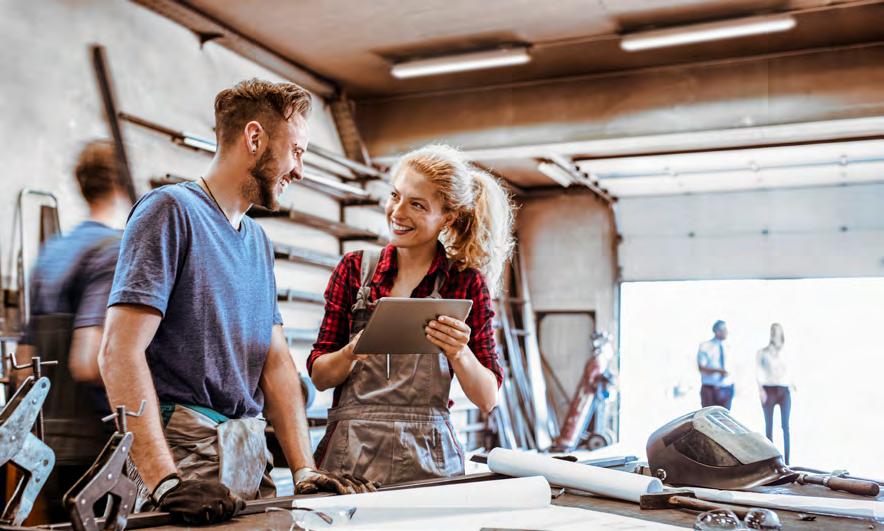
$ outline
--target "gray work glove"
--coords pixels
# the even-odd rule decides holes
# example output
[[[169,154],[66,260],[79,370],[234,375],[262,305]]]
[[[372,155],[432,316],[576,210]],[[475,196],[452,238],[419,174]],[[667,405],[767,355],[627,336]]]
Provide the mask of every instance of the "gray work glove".
[[[303,467],[294,472],[295,494],[310,494],[318,492],[332,492],[338,494],[352,494],[376,491],[379,483],[370,481],[347,474],[341,475],[310,467]]]

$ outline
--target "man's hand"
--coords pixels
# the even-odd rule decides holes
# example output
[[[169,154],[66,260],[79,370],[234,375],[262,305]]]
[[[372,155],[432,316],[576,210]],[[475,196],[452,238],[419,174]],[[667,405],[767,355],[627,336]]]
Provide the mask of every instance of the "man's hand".
[[[179,484],[163,494],[161,498],[156,501],[160,510],[168,512],[187,525],[209,525],[229,520],[245,507],[243,500],[231,493],[228,487],[217,481],[209,480],[182,480]]]
[[[766,391],[762,388],[760,388],[759,391],[759,397],[762,404],[766,404],[767,396]]]
[[[340,475],[308,467],[304,467],[294,472],[295,494],[311,494],[322,491],[340,494],[352,494],[376,491],[379,484],[374,482],[352,476],[348,474]]]

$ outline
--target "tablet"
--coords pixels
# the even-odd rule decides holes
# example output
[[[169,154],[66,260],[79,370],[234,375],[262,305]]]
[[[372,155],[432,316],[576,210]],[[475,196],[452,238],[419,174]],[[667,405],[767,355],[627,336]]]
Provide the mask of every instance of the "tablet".
[[[429,322],[440,316],[447,316],[464,321],[469,313],[473,300],[465,299],[400,298],[384,297],[379,300],[376,307],[354,349],[355,354],[438,354],[442,350],[426,338],[425,328]]]

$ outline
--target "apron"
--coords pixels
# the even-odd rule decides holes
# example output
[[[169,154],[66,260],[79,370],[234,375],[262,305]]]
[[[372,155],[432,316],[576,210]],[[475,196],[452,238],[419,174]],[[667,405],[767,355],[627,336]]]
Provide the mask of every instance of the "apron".
[[[191,407],[171,403],[172,412],[164,426],[164,434],[177,469],[182,479],[218,480],[229,488],[231,492],[245,500],[276,497],[276,490],[270,475],[272,467],[272,457],[267,447],[265,433],[266,421],[261,418],[226,419],[213,412],[215,419]],[[147,490],[130,461],[129,476],[136,480],[137,492],[136,507],[138,511],[155,509]]]
[[[401,355],[371,355],[368,360],[357,362],[342,386],[337,406],[328,411],[329,426],[316,452],[320,467],[332,473],[349,474],[388,485],[423,479],[457,476],[464,473],[463,452],[455,436],[448,411],[449,393],[452,379],[447,358],[442,353],[434,355],[409,354]],[[378,251],[363,251],[360,286],[351,315],[351,338],[365,327],[374,308],[370,303],[370,285],[378,260]],[[442,298],[439,292],[442,275],[437,273],[433,292],[429,298]]]

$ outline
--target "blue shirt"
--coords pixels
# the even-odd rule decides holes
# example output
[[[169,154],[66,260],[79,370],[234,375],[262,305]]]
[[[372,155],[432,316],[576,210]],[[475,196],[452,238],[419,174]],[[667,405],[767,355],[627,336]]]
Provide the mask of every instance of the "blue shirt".
[[[258,223],[248,217],[243,218],[239,231],[233,228],[215,202],[195,182],[163,186],[147,194],[133,207],[124,234],[109,304],[134,304],[152,307],[162,313],[162,321],[145,353],[159,400],[210,408],[230,418],[259,416],[263,408],[263,394],[258,385],[269,348],[273,324],[283,323],[278,309],[276,285],[273,272],[274,256],[271,243]]]
[[[72,314],[74,328],[103,326],[120,244],[121,232],[96,221],[84,221],[68,233],[51,238],[42,247],[30,278],[30,307],[32,316],[55,314]],[[22,340],[23,344],[34,344],[33,330],[28,327]]]
[[[697,356],[697,362],[699,366],[709,368],[726,370],[723,342],[716,338],[710,340],[700,344]],[[701,373],[701,383],[704,385],[710,385],[718,387],[730,385],[731,381],[730,376],[723,376],[719,373],[709,374],[705,374]]]

